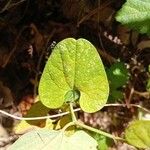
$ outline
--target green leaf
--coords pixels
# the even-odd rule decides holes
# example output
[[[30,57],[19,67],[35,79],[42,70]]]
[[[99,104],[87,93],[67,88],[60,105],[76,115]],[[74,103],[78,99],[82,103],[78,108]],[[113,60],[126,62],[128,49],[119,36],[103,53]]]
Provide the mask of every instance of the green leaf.
[[[65,102],[72,102],[79,99],[80,95],[80,92],[76,90],[70,90],[72,91],[68,91],[65,96]]]
[[[109,102],[115,102],[117,100],[122,100],[124,98],[123,93],[123,92],[118,90],[112,89],[114,90],[110,91]]]
[[[150,34],[150,1],[148,0],[127,0],[127,2],[122,6],[121,10],[119,10],[116,16],[116,20],[122,23],[123,24],[128,26],[140,32],[141,33],[145,33]]]
[[[109,92],[109,87],[106,75],[103,64],[95,47],[88,41],[84,39],[80,39],[76,40],[72,38],[67,38],[57,44],[52,53],[45,67],[40,81],[39,88],[39,94],[41,102],[46,106],[50,108],[58,108],[62,106],[65,102],[74,101],[78,99],[81,107],[83,111],[90,112],[95,112],[102,108],[105,104],[107,100]],[[68,98],[70,95],[70,101]]]
[[[136,147],[141,148],[150,148],[150,121],[145,120],[139,121],[141,120],[132,122],[126,130],[125,133],[125,137],[128,143]]]
[[[117,62],[113,64],[112,63],[111,67],[106,70],[108,78],[110,85],[110,93],[108,101],[111,102],[116,102],[114,101],[119,100],[123,99],[123,92],[121,90],[122,87],[128,82],[129,78],[129,72],[124,63],[125,62]]]
[[[108,150],[109,146],[111,146],[113,142],[112,143],[112,139],[108,138],[105,136],[95,133],[91,135],[93,136],[92,137],[98,142],[98,146],[97,149],[100,150]]]
[[[111,89],[116,89],[120,87],[121,87],[126,84],[129,79],[129,75],[128,75],[129,73],[124,63],[125,62],[117,62],[113,64],[107,71],[107,75],[110,82]]]
[[[30,150],[50,150],[48,149],[57,150],[96,150],[97,144],[97,142],[90,136],[85,132],[81,130],[76,132],[71,136],[69,137],[65,136],[64,132],[60,131],[49,130],[43,129],[37,129],[39,130],[32,131],[22,136],[11,146],[9,150],[26,150],[30,148]]]
[[[148,78],[147,85],[146,84],[146,89],[149,93],[150,91],[150,78]],[[148,69],[149,75],[150,73],[150,66],[149,64]]]
[[[98,147],[97,141],[85,132],[81,130],[76,132],[75,131],[75,135],[74,133],[71,137],[67,137],[66,147],[65,145],[63,149],[64,150],[66,150],[68,147],[68,150],[97,150],[97,145]]]

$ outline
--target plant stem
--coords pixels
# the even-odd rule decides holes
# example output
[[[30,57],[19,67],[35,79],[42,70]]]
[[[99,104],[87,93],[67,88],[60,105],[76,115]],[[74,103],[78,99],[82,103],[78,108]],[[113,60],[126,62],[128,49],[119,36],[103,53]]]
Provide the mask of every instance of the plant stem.
[[[0,115],[2,112],[2,114],[15,119],[20,120],[40,120],[44,119],[42,120],[46,119],[50,119],[64,116],[70,114],[70,112],[69,111],[60,113],[58,114],[53,115],[49,116],[34,117],[20,117],[15,115],[9,114],[9,113],[2,110],[0,110]],[[79,108],[75,109],[72,111],[76,112],[82,110]]]
[[[74,122],[70,122],[66,124],[62,129],[63,133],[68,127],[73,126],[77,124]]]
[[[79,122],[78,120],[76,123],[75,121],[75,124],[83,128],[91,131],[105,136],[111,138],[115,140],[120,140],[125,141],[125,139],[111,135],[111,134],[105,132],[98,129],[96,129],[94,128]]]
[[[118,137],[115,136],[105,132],[98,129],[96,129],[92,127],[79,122],[80,121],[74,121],[72,122],[71,122],[65,125],[62,130],[64,132],[68,127],[76,125],[77,126],[79,126],[90,131],[100,134],[107,137],[111,138],[115,140],[118,140],[125,141],[125,139]]]
[[[127,105],[125,104],[116,103],[114,104],[105,104],[104,108],[105,107],[127,107]],[[132,107],[136,107],[148,113],[150,113],[150,110],[149,110],[145,108],[140,105],[136,104],[129,104],[131,108]]]
[[[75,122],[77,122],[77,119],[75,115],[73,107],[73,103],[69,103],[70,107],[70,112],[72,117],[72,121]]]

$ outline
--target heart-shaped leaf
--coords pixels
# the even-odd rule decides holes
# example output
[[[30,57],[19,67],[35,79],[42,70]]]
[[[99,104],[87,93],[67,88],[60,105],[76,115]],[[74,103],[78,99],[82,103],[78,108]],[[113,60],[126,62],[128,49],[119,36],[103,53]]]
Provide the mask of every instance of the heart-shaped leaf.
[[[130,144],[139,148],[150,148],[150,121],[144,120],[139,121],[141,120],[132,122],[126,130],[125,135],[125,137],[129,144]]]
[[[96,140],[95,140],[85,132],[81,130],[76,132],[71,136],[69,137],[65,136],[64,132],[60,131],[49,130],[43,129],[37,129],[39,130],[32,131],[26,134],[25,134],[21,137],[11,146],[9,150],[26,150],[30,148],[30,150],[51,150],[49,149],[56,150],[93,150],[97,150],[97,144]]]
[[[39,94],[41,102],[46,106],[50,108],[58,108],[62,106],[66,102],[74,101],[78,99],[81,107],[84,111],[89,112],[95,112],[102,108],[106,102],[108,97],[109,91],[109,87],[106,75],[103,64],[95,47],[88,41],[84,39],[80,39],[76,40],[72,38],[67,38],[57,44],[52,53],[45,67],[40,81],[39,90]],[[71,97],[70,101],[67,97]]]

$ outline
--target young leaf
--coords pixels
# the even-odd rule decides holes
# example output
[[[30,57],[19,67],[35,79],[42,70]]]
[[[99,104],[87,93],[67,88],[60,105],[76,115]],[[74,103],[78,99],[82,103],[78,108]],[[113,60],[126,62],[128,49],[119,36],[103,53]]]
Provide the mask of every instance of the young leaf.
[[[95,112],[102,108],[106,102],[108,97],[109,91],[109,87],[106,75],[103,64],[95,47],[88,41],[84,39],[80,39],[76,40],[72,38],[67,38],[57,44],[52,53],[45,67],[40,81],[39,88],[39,94],[41,102],[46,106],[50,108],[58,108],[62,106],[66,102],[74,101],[78,99],[81,107],[84,111],[89,112]],[[72,99],[68,100],[69,96]]]
[[[121,22],[121,23],[130,27],[133,29],[134,29],[140,32],[141,33],[145,33],[150,34],[150,1],[148,0],[127,0],[127,1],[123,6],[118,12],[116,18],[117,21]]]
[[[83,131],[79,131],[75,132],[72,136],[68,137],[61,131],[48,130],[44,129],[37,129],[39,130],[32,131],[26,134],[25,134],[21,137],[11,146],[9,150],[26,150],[30,148],[30,150],[50,150],[48,149],[57,150],[96,150],[97,144],[97,142],[90,136],[85,132]]]
[[[65,96],[65,102],[72,102],[79,99],[80,95],[80,93],[79,92],[75,90],[70,90],[72,91],[68,91]]]
[[[139,121],[141,120],[137,121],[135,121],[129,125],[130,126],[126,129],[125,133],[125,137],[128,143],[136,147],[141,148],[150,148],[150,121],[144,120]]]

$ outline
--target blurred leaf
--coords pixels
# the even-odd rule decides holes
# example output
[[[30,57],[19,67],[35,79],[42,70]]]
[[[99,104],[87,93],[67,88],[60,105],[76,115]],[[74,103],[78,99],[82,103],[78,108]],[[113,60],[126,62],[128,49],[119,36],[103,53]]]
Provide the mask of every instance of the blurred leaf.
[[[24,120],[23,119],[20,123],[15,126],[13,130],[14,130],[15,134],[23,134],[31,130],[38,128],[38,126],[32,125],[31,125]]]
[[[146,88],[149,93],[150,91],[150,77],[147,82]],[[149,64],[148,69],[149,75],[150,73],[150,66]]]
[[[78,99],[81,107],[83,111],[90,112],[95,112],[99,110],[103,107],[107,100],[109,92],[109,87],[106,75],[103,64],[95,47],[88,41],[84,39],[80,39],[76,40],[72,38],[67,38],[57,44],[52,53],[45,67],[40,81],[39,90],[39,94],[41,102],[46,106],[50,108],[58,108],[62,106],[65,102],[74,101]],[[70,98],[70,100],[67,99]]]
[[[150,148],[150,121],[144,120],[140,120],[132,122],[126,130],[125,133],[125,137],[128,143],[136,147],[141,148]]]
[[[44,127],[42,128],[51,129],[51,131],[54,127],[53,121],[50,119],[46,119],[46,122]]]
[[[122,87],[128,82],[129,78],[129,72],[124,63],[125,62],[117,62],[113,64],[112,63],[111,67],[106,70],[107,75],[110,85],[110,91],[109,100],[110,102],[114,102],[114,101],[123,99],[123,92],[121,90]]]
[[[127,1],[118,12],[116,16],[116,20],[120,22],[125,25],[129,26],[131,28],[140,32],[141,33],[145,33],[150,34],[150,1],[148,0],[127,0]]]
[[[146,88],[149,93],[150,91],[150,79],[148,79]]]
[[[123,92],[118,90],[114,90],[110,91],[110,93],[109,100],[113,102],[117,100],[119,100],[123,99],[124,95],[123,97]]]
[[[150,72],[150,66],[149,64],[148,68],[149,74]]]
[[[45,127],[46,125],[46,119],[41,119],[43,120],[34,120],[28,121],[30,120],[25,121],[27,120],[22,120],[14,129],[14,131],[16,134],[20,134],[32,129],[34,129],[40,127]],[[27,113],[28,114],[24,117],[35,117],[46,116],[48,113],[50,109],[48,108],[43,105],[41,105],[43,104],[39,101],[35,103],[30,109]],[[52,121],[50,121],[51,123],[51,127],[52,125]]]
[[[129,78],[129,74],[128,76],[129,73],[124,63],[125,62],[117,62],[113,64],[107,71],[107,75],[110,82],[111,88],[115,89],[121,87],[126,84]]]
[[[61,131],[48,130],[44,129],[37,129],[39,130],[32,131],[22,136],[11,146],[9,150],[28,150],[26,149],[35,150],[51,150],[49,149],[56,150],[97,150],[97,142],[90,136],[85,132],[81,130],[74,133],[72,136],[68,137]]]
[[[112,140],[111,139],[99,134],[95,133],[91,135],[93,136],[92,137],[98,142],[98,148],[97,146],[98,150],[108,150],[108,147],[112,144]]]

